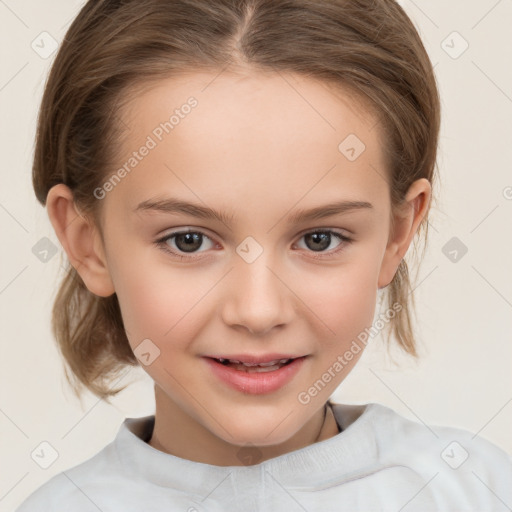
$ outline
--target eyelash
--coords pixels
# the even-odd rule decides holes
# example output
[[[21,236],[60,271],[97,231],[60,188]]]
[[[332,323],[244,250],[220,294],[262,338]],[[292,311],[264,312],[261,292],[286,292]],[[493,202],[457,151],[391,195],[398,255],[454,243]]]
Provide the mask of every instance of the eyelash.
[[[312,257],[315,259],[324,259],[335,255],[344,249],[346,245],[350,244],[354,240],[336,231],[325,229],[319,229],[317,230],[312,230],[302,234],[300,238],[302,238],[307,235],[312,234],[324,233],[333,235],[342,243],[336,248],[328,252],[321,252],[315,253],[315,251],[306,251],[312,253]],[[191,233],[194,234],[199,234],[209,239],[213,242],[210,237],[200,231],[190,230],[182,230],[173,232],[155,241],[155,243],[161,250],[181,260],[189,260],[197,258],[194,256],[185,256],[181,253],[176,252],[170,249],[168,244],[165,242],[181,234]]]

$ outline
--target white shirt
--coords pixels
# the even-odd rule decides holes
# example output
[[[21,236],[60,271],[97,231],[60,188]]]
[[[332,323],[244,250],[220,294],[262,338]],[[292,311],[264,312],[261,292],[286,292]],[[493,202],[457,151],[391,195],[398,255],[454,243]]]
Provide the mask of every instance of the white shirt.
[[[464,430],[450,427],[431,427],[407,419],[382,404],[371,403],[364,405],[333,404],[333,411],[341,432],[333,437],[253,465],[231,466],[218,466],[191,461],[162,452],[148,445],[154,424],[154,416],[125,419],[113,441],[91,458],[55,476],[28,497],[15,512],[145,512],[168,511],[195,512],[275,511],[296,512],[330,511],[457,512],[469,511],[502,512],[512,508],[512,457],[495,445]]]

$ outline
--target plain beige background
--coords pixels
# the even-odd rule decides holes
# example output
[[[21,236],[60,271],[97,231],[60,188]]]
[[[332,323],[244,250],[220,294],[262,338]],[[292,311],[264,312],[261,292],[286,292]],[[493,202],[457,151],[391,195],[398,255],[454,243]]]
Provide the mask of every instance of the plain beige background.
[[[374,338],[358,365],[335,393],[334,401],[349,403],[381,402],[411,419],[431,425],[445,425],[463,428],[484,437],[512,454],[512,322],[512,245],[510,240],[512,211],[512,39],[511,34],[512,4],[511,0],[414,0],[402,0],[402,4],[419,29],[436,70],[442,99],[443,119],[439,157],[440,184],[431,219],[428,250],[419,271],[417,291],[418,319],[417,330],[422,358],[418,363],[397,355],[398,367],[383,353],[381,336]],[[37,203],[31,185],[31,166],[36,116],[46,76],[54,55],[40,55],[51,50],[51,37],[58,43],[83,2],[75,0],[0,0],[0,52],[1,160],[0,219],[2,235],[0,278],[1,377],[0,396],[0,511],[10,511],[50,477],[94,455],[114,438],[123,419],[154,413],[152,380],[140,369],[126,375],[124,382],[135,382],[109,405],[87,394],[81,407],[67,388],[61,362],[50,332],[50,313],[63,253],[44,209]],[[44,441],[54,448],[56,459],[45,470],[31,458],[34,451],[39,452]],[[59,251],[45,263],[37,256],[37,243],[47,236]]]

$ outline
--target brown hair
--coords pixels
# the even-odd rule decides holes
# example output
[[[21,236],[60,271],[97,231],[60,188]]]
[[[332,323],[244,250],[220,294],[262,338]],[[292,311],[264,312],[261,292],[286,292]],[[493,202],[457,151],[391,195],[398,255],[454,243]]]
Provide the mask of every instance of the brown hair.
[[[411,182],[425,177],[433,186],[440,119],[440,102],[433,68],[415,26],[394,0],[91,0],[84,6],[70,27],[55,58],[46,85],[39,114],[33,170],[33,186],[38,200],[44,205],[49,189],[60,182],[71,188],[77,207],[100,228],[100,205],[93,192],[104,180],[120,131],[114,115],[137,84],[198,69],[219,71],[229,64],[265,71],[292,72],[338,86],[340,90],[351,91],[378,115],[380,134],[386,139],[389,186],[392,212],[401,204]],[[83,385],[96,395],[107,400],[127,386],[112,390],[112,383],[126,365],[138,365],[127,339],[116,294],[105,298],[89,292],[76,270],[69,265],[53,306],[52,329],[60,350],[72,373],[66,375],[76,395],[80,396]],[[417,358],[410,316],[414,304],[407,263],[403,259],[387,291],[388,305],[399,304],[403,307],[388,324],[400,347]],[[418,230],[424,229],[426,243],[428,223],[426,215]]]

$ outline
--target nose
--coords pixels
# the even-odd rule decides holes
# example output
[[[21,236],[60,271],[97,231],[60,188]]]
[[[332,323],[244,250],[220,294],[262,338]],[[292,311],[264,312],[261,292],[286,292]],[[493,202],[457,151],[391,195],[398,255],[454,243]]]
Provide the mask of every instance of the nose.
[[[229,273],[222,309],[222,316],[225,323],[233,328],[244,329],[255,335],[264,335],[276,327],[285,325],[290,322],[293,312],[292,298],[293,294],[287,286],[287,279],[266,254],[269,251],[264,251],[255,261],[248,263],[237,255],[235,259],[235,268]]]

